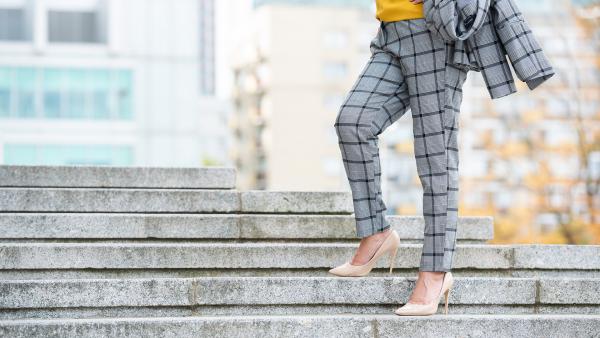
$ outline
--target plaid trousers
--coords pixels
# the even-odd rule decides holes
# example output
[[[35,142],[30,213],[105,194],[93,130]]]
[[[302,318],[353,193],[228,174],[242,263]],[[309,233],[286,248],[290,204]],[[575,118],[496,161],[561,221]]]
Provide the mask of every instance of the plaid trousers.
[[[459,110],[462,99],[462,87],[468,72],[451,64],[451,45],[429,31],[423,18],[415,19],[385,22],[381,20],[378,32],[370,44],[371,56],[341,105],[334,124],[345,170],[351,190],[358,237],[364,237],[386,230],[390,226],[385,217],[386,206],[382,198],[381,187],[381,171],[378,144],[378,136],[389,126],[400,118],[410,108],[413,124],[414,152],[418,174],[423,190],[424,239],[419,271],[450,271],[455,249],[458,212],[458,144]]]

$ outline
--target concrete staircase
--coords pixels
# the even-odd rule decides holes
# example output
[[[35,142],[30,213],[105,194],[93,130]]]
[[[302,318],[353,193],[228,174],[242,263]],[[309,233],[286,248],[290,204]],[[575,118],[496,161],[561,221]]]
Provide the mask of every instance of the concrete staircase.
[[[388,216],[403,241],[391,276],[384,258],[367,278],[342,278],[331,275],[326,271],[350,258],[357,247],[350,192],[236,191],[234,168],[147,168],[28,166],[0,166],[0,337],[437,337],[600,337],[600,246],[530,245],[493,245],[485,243],[494,236],[492,217],[460,217],[454,268],[455,284],[450,301],[449,314],[420,317],[399,317],[391,312],[406,301],[414,284],[422,245],[423,225],[422,217]]]

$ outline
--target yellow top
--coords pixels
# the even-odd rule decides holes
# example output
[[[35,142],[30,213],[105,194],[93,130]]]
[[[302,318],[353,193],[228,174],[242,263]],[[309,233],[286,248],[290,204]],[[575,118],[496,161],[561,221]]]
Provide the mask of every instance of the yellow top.
[[[395,21],[413,19],[420,18],[424,18],[423,7],[423,3],[414,4],[407,0],[376,0],[376,19],[383,21]]]

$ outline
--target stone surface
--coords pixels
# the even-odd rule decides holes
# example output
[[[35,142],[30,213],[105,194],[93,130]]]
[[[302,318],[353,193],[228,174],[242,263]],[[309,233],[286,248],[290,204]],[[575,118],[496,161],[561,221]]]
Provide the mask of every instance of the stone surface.
[[[538,268],[551,269],[600,269],[600,245],[559,245],[527,244],[515,245],[514,256],[514,263],[516,267],[534,269]]]
[[[119,279],[106,279],[0,281],[0,309],[30,308],[145,306],[238,305],[282,305],[295,304],[308,305],[359,304],[368,305],[397,304],[405,302],[414,286],[415,278],[393,277],[368,277],[344,278],[334,277],[217,277],[195,278]],[[520,305],[544,304],[539,299],[544,299],[537,292],[537,280],[529,278],[496,278],[456,277],[454,286],[450,295],[450,304],[482,305],[487,304]],[[571,297],[577,296],[568,281],[560,285],[560,292]],[[600,281],[589,281],[587,293],[600,287]],[[552,304],[558,303],[558,299],[554,299]],[[565,296],[566,304],[571,302]],[[598,300],[594,305],[600,305]]]
[[[353,209],[349,192],[269,192],[263,191],[243,192],[231,190],[185,189],[105,189],[83,188],[0,188],[0,212],[177,212],[184,213],[213,212],[229,213],[236,212],[279,213],[323,213],[327,214],[352,213]]]
[[[240,191],[241,212],[252,212],[261,211],[277,213],[283,213],[287,212],[296,213],[337,213],[345,211],[349,213],[353,213],[353,208],[351,195],[349,191],[273,191],[251,190],[249,191]]]
[[[597,337],[600,330],[600,315],[443,315],[427,316],[367,315],[342,314],[338,315],[277,316],[231,316],[140,318],[22,320],[0,321],[0,336],[13,337],[93,337],[156,337],[171,338],[194,337],[255,337],[259,338],[276,337],[342,337],[346,338],[363,337],[417,337],[428,338],[451,337],[509,337],[522,338],[541,337],[552,338],[575,337],[582,338]]]
[[[393,275],[387,274],[388,258],[381,259],[368,277],[332,277],[326,270],[350,259],[358,245],[350,191],[235,191],[235,170],[231,168],[165,168],[0,166],[0,337],[104,337],[108,336],[149,337],[594,337],[600,337],[600,245],[502,245],[480,244],[493,237],[493,217],[460,217],[457,250],[453,266],[456,282],[450,296],[450,316],[400,317],[390,313],[409,297],[420,259],[423,231],[423,217],[386,216],[402,239]]]
[[[235,188],[235,181],[236,175],[235,168],[223,167],[174,168],[166,167],[129,167],[107,166],[52,166],[0,165],[0,186],[5,187],[69,187],[144,188],[185,188],[231,189]]]
[[[1,213],[0,218],[0,238],[46,239],[55,238],[116,238],[140,238],[239,239],[353,239],[357,241],[354,215],[254,214],[168,214],[96,213]],[[492,239],[493,235],[492,217],[459,217],[458,241],[468,240],[481,242]],[[419,216],[386,216],[392,226],[399,234],[403,241],[423,239],[423,218]]]
[[[94,268],[98,269],[113,268],[128,269],[157,268],[204,268],[245,269],[254,268],[265,269],[278,268],[297,269],[301,268],[332,267],[342,263],[352,256],[356,248],[356,244],[336,243],[192,243],[172,242],[170,243],[0,243],[0,269],[59,269]],[[507,269],[512,267],[513,246],[492,245],[458,244],[456,254],[454,268]],[[418,267],[422,244],[402,244],[397,253],[395,267]],[[377,262],[377,267],[390,267],[386,257]]]
[[[209,316],[268,315],[279,316],[283,315],[346,314],[390,314],[402,304],[337,304],[315,305],[298,304],[284,305],[264,305],[255,305],[167,306],[121,307],[31,308],[7,309],[0,311],[0,320],[8,320],[34,318],[105,318],[138,317],[202,316]],[[567,304],[563,305],[551,304],[522,305],[516,304],[486,304],[482,305],[466,304],[450,304],[449,309],[449,314],[472,314],[483,315],[506,314],[595,314],[599,314],[599,307],[595,305],[581,305]],[[444,308],[440,305],[437,314],[444,314]]]
[[[565,304],[569,303],[576,304],[600,304],[600,279],[580,278],[576,279],[570,278],[561,278],[559,279],[544,279],[540,280],[540,302],[551,304]]]
[[[4,270],[0,269],[0,280],[49,279],[79,279],[132,278],[180,278],[203,277],[326,277],[332,276],[328,271],[330,267],[322,267],[295,269],[276,268],[254,269],[188,268],[182,269],[55,269],[40,269],[20,270],[12,269]],[[466,269],[454,268],[453,275],[463,277],[490,277],[525,278],[600,278],[600,270],[547,270],[543,269],[523,270],[511,268],[507,269]],[[378,277],[415,277],[418,271],[418,267],[394,268],[392,276],[389,272],[389,267],[374,268],[367,276]]]
[[[117,268],[215,268],[238,269],[258,268],[262,269],[279,268],[297,269],[302,268],[323,268],[336,266],[346,261],[356,251],[356,244],[338,243],[203,243],[161,242],[159,243],[0,243],[0,269],[26,269]],[[518,261],[513,258],[518,255],[520,250],[528,250],[527,246],[513,245],[458,244],[453,267],[459,269],[503,269],[520,268],[528,263],[524,255]],[[592,261],[578,266],[568,265],[570,269],[585,270],[600,270],[600,265],[592,263],[600,254],[600,246],[570,246],[559,255],[551,255],[560,247],[566,245],[537,245],[536,250],[543,259],[535,257],[537,269],[550,269],[577,260],[570,256],[583,256]],[[401,244],[397,254],[394,266],[400,268],[411,268],[418,267],[422,245],[418,244]],[[384,257],[377,262],[376,267],[389,267],[388,259]]]

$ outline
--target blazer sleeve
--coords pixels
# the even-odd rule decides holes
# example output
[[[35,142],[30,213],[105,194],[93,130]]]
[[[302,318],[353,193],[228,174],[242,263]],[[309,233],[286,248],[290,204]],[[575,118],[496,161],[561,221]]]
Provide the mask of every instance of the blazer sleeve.
[[[495,28],[518,79],[525,82],[530,89],[534,89],[542,83],[554,75],[554,70],[539,44],[533,33],[516,4],[513,0],[493,0],[496,2],[491,7]]]

